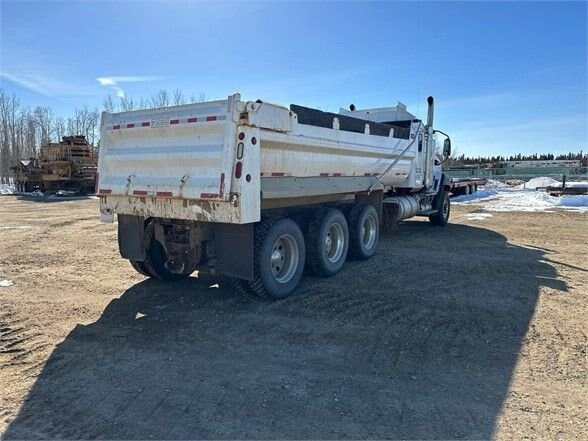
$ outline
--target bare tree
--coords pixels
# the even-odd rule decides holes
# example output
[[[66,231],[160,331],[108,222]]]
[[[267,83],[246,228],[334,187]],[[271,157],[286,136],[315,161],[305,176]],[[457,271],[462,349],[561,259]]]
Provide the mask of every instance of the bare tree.
[[[152,105],[153,108],[157,108],[168,107],[170,103],[169,95],[166,89],[160,89],[160,90],[153,95],[152,95],[151,99]]]
[[[135,109],[134,99],[127,97],[121,97],[120,99],[120,103],[119,107],[121,111],[130,111]]]
[[[175,89],[173,93],[173,105],[180,105],[185,104],[185,99],[183,93],[180,89]]]
[[[46,144],[51,141],[51,136],[52,127],[54,116],[51,108],[38,106],[33,110],[33,115],[38,128],[37,137],[37,145],[41,146]]]
[[[118,106],[110,94],[109,93],[105,99],[104,98],[103,104],[104,110],[107,112],[112,113],[116,112]]]
[[[57,142],[61,140],[63,136],[66,136],[66,121],[63,117],[59,116],[54,119],[56,120],[55,121],[53,127],[53,134],[52,139]]]

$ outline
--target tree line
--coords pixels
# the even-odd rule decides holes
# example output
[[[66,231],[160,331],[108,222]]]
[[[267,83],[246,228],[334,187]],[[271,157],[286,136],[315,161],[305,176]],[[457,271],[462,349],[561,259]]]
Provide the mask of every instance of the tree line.
[[[541,160],[545,161],[556,160],[579,160],[586,159],[587,155],[581,150],[579,151],[555,155],[551,153],[543,154],[528,154],[530,155],[519,154],[507,156],[500,155],[496,156],[485,156],[473,157],[465,156],[464,154],[450,158],[446,161],[446,165],[451,166],[470,165],[489,166],[508,161],[528,161]]]
[[[0,183],[8,183],[11,173],[9,168],[19,160],[37,157],[42,146],[50,142],[59,142],[63,136],[78,135],[84,135],[89,143],[99,148],[100,111],[97,107],[91,108],[85,105],[74,109],[73,115],[65,117],[56,115],[50,107],[45,106],[25,107],[15,94],[10,95],[0,88]],[[142,98],[135,100],[129,97],[113,97],[108,94],[103,103],[103,110],[110,112],[127,111],[141,109],[165,107],[172,105],[180,105],[189,102],[203,102],[207,99],[203,92],[197,96],[191,95],[187,98],[181,90],[177,89],[171,92],[161,89],[148,98]]]

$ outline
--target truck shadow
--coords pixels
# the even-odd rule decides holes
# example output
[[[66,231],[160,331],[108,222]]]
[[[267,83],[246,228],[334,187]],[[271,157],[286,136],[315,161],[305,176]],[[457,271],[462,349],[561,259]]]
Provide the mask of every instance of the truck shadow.
[[[346,270],[332,279],[306,278],[296,296],[274,303],[240,295],[224,283],[193,278],[171,286],[150,279],[137,284],[112,301],[94,324],[78,325],[52,353],[21,409],[4,434],[4,439],[55,438],[159,439],[220,438],[330,439],[334,438],[491,439],[541,288],[547,286],[565,292],[568,286],[557,278],[556,270],[544,261],[545,250],[509,244],[504,236],[485,229],[459,225],[436,229],[423,222],[402,223],[399,234],[382,238],[378,256],[368,261],[348,263]]]
[[[96,195],[91,195],[65,196],[40,196],[21,194],[16,195],[17,199],[23,201],[27,201],[39,203],[55,203],[71,201],[79,201],[97,199]]]

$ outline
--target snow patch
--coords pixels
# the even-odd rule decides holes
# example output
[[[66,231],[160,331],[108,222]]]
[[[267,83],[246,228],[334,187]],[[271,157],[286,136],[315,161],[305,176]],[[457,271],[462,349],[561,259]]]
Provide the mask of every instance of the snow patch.
[[[500,197],[492,201],[488,201],[484,205],[485,210],[501,212],[508,211],[533,212],[540,212],[555,208],[557,205],[557,198],[551,196],[543,192],[513,191],[511,192],[505,192],[500,195]]]
[[[469,195],[465,195],[452,198],[452,203],[458,205],[462,204],[481,205],[486,211],[505,212],[513,211],[528,212],[552,212],[556,209],[562,209],[588,213],[588,195],[575,195],[553,196],[544,191],[536,191],[536,187],[561,186],[560,182],[549,177],[536,177],[526,183],[512,187],[498,181],[490,180],[484,189]],[[587,181],[566,183],[566,186],[581,186],[588,185]]]
[[[14,185],[8,184],[0,184],[0,195],[11,195],[16,193],[16,190]]]
[[[493,217],[493,215],[489,213],[470,213],[465,215],[468,220],[484,220]]]
[[[506,183],[499,181],[491,179],[488,179],[484,187],[487,189],[498,189],[509,188],[509,187]]]
[[[472,195],[460,196],[452,199],[452,203],[459,205],[481,205],[484,210],[498,212],[508,212],[512,211],[527,212],[548,212],[557,209],[564,209],[588,213],[588,195],[573,195],[557,197],[549,194],[543,191],[507,189],[495,190],[484,190]]]
[[[561,185],[561,182],[558,181],[549,177],[538,177],[531,179],[525,183],[520,185],[515,188],[520,189],[530,189],[534,190],[539,187],[543,187]]]
[[[0,287],[8,287],[14,285],[14,284],[11,280],[5,279],[0,279]]]
[[[458,196],[451,199],[452,202],[465,203],[473,201],[477,201],[481,199],[487,199],[492,198],[498,196],[499,192],[497,189],[492,188],[488,188],[483,190],[479,190],[471,194]]]

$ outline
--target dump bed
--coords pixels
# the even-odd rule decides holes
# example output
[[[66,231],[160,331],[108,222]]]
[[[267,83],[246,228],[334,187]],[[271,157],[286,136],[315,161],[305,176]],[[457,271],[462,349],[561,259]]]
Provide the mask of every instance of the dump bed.
[[[258,221],[264,207],[276,207],[286,204],[306,204],[333,195],[346,195],[394,186],[418,189],[423,187],[426,169],[425,162],[430,149],[423,146],[423,128],[420,121],[411,122],[401,137],[391,128],[388,133],[378,126],[379,134],[369,134],[373,127],[366,123],[364,132],[346,131],[337,117],[330,117],[333,127],[298,123],[296,112],[284,107],[262,102],[242,102],[237,93],[226,100],[154,109],[102,115],[98,186],[103,220],[110,221],[114,213],[143,216],[227,223],[246,223]]]

